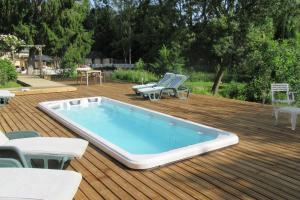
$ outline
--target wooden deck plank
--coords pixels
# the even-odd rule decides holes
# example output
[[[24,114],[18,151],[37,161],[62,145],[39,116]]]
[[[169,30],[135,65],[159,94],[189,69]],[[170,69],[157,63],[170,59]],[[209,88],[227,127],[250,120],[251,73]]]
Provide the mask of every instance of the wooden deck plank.
[[[41,111],[36,107],[39,102],[53,100],[91,96],[105,96],[200,123],[236,133],[241,140],[238,145],[206,154],[148,171],[138,171],[128,169],[92,145],[89,146],[83,159],[72,161],[69,169],[78,171],[83,174],[83,180],[75,199],[233,199],[237,198],[246,199],[300,199],[300,124],[299,119],[296,131],[290,131],[289,126],[288,116],[281,115],[279,126],[274,126],[271,116],[271,107],[253,103],[236,101],[217,97],[197,95],[193,95],[186,101],[175,99],[164,99],[158,102],[151,102],[136,98],[132,93],[129,84],[106,83],[102,86],[96,85],[88,86],[79,86],[75,92],[40,94],[15,97],[9,105],[0,108],[0,129],[5,132],[28,129],[40,131],[43,136],[74,137],[78,136]]]

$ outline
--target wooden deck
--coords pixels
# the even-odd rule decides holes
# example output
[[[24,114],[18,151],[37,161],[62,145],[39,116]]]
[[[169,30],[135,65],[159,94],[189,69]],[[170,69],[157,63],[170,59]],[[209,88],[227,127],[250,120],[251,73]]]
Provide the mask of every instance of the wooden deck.
[[[137,171],[128,169],[95,147],[90,145],[82,159],[71,162],[70,169],[83,173],[83,179],[75,199],[92,199],[96,200],[103,199],[231,199],[300,199],[300,125],[299,118],[296,131],[291,131],[287,116],[281,118],[279,126],[274,126],[271,116],[271,107],[252,103],[248,103],[207,96],[193,95],[186,101],[175,99],[164,99],[158,102],[151,102],[135,98],[130,89],[130,84],[105,83],[101,86],[79,86],[76,92],[57,93],[22,96],[15,97],[8,106],[0,108],[0,129],[6,131],[32,129],[39,131],[45,136],[57,136],[78,137],[77,135],[64,127],[41,111],[36,107],[38,102],[78,97],[102,95],[194,121],[236,133],[240,139],[240,143],[234,146],[156,169],[149,171]]]

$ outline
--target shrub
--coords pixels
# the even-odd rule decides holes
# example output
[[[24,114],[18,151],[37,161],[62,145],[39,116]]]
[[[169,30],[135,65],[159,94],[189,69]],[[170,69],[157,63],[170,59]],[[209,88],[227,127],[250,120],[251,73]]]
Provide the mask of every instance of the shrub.
[[[144,70],[145,68],[145,64],[142,58],[140,58],[135,64],[135,69],[138,70]]]
[[[219,91],[219,94],[224,97],[229,98],[241,100],[246,100],[245,91],[245,84],[240,83],[232,81],[232,82],[229,83],[223,88]]]
[[[119,70],[115,70],[112,74],[112,79],[117,80],[121,80],[134,83],[143,83],[157,81],[158,79],[158,77],[154,74],[150,72],[143,70],[129,70],[117,69]]]
[[[6,59],[0,59],[0,84],[3,85],[10,81],[16,81],[17,77],[17,73],[14,67],[10,61]]]

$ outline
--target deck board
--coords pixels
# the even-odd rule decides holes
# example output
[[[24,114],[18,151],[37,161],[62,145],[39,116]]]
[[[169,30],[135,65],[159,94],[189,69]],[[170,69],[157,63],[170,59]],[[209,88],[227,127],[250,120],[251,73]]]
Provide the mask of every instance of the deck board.
[[[83,180],[75,199],[193,199],[300,199],[300,123],[299,118],[296,131],[290,130],[288,115],[280,116],[280,124],[274,127],[271,115],[271,107],[258,104],[202,95],[193,95],[186,101],[175,99],[164,99],[158,102],[150,102],[135,97],[130,89],[131,84],[106,83],[102,85],[79,86],[75,92],[56,93],[16,96],[9,105],[0,108],[0,129],[5,132],[28,129],[39,131],[43,136],[80,137],[38,109],[37,104],[43,101],[56,100],[70,98],[92,96],[105,96],[200,123],[236,133],[240,139],[239,144],[231,147],[209,153],[148,171],[130,170],[107,155],[93,145],[89,145],[83,159],[72,161],[69,169],[78,171],[83,174]]]

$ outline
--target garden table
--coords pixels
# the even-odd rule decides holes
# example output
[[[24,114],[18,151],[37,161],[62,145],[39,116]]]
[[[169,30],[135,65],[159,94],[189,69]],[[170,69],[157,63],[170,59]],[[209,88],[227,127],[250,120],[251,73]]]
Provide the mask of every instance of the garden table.
[[[81,73],[85,73],[86,75],[86,84],[88,87],[89,83],[89,74],[93,74],[97,80],[97,77],[99,77],[99,82],[101,86],[102,84],[102,71],[100,70],[91,70],[81,69],[77,69],[77,72]]]
[[[297,115],[300,115],[300,108],[294,107],[282,107],[278,108],[274,108],[274,113],[276,121],[276,125],[278,122],[278,117],[279,113],[287,113],[291,115],[291,122],[292,130],[295,130],[296,129]]]

